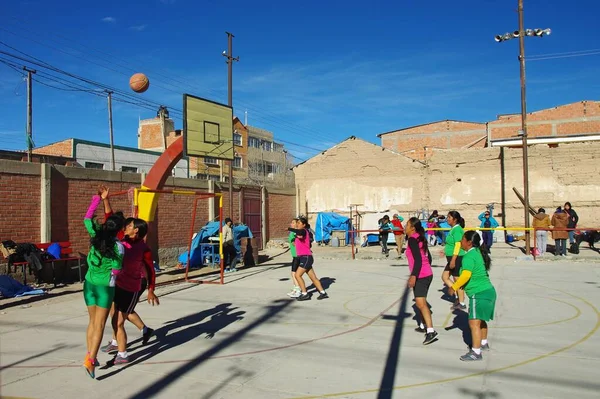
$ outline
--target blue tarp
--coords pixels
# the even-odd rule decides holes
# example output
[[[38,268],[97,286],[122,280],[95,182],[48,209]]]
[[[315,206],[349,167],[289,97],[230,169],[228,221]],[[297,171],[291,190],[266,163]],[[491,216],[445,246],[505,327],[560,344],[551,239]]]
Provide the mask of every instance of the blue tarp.
[[[351,223],[350,218],[331,212],[321,212],[317,214],[316,225],[314,228],[315,232],[315,242],[329,242],[331,238],[331,232],[334,230],[342,230],[346,232],[345,237],[345,242],[350,243],[348,231],[351,229]]]
[[[209,237],[218,237],[219,229],[219,222],[209,222],[197,233],[192,242],[190,262],[190,267],[196,267],[202,264],[203,256],[199,246],[202,243],[209,243]],[[252,232],[250,230],[247,225],[237,225],[233,226],[234,242],[234,246],[239,254],[241,251],[241,238],[253,238]],[[186,251],[180,255],[178,259],[179,263],[183,265],[187,265],[187,260],[188,252]],[[215,250],[218,256],[218,249]]]
[[[46,293],[42,290],[38,289],[34,289],[26,285],[24,285],[15,280],[11,277],[6,275],[0,275],[0,292],[4,298],[9,298],[22,296],[29,295],[37,295]]]

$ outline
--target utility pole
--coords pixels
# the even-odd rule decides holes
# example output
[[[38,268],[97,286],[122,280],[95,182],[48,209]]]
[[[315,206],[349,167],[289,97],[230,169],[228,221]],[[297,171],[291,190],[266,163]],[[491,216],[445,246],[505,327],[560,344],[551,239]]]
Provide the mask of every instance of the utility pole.
[[[228,70],[228,105],[233,108],[232,95],[232,83],[233,61],[239,61],[239,57],[232,57],[232,40],[234,36],[231,32],[225,32],[228,36],[228,49],[226,54],[222,54],[227,58]],[[229,217],[233,218],[233,160],[228,162],[229,166],[229,184]],[[233,142],[230,144],[233,146]]]
[[[526,102],[526,85],[525,62],[525,33],[523,11],[523,0],[518,0],[519,37],[520,82],[521,88],[521,108],[522,142],[523,164],[524,198],[525,204],[524,209],[525,233],[525,244],[526,255],[530,255],[530,225],[529,208],[528,153],[528,142]]]
[[[36,70],[29,69],[26,67],[22,67],[27,73],[27,124],[26,129],[27,143],[28,153],[27,151],[28,162],[32,162],[32,150],[33,146],[32,131],[32,74],[36,74]]]
[[[111,165],[112,171],[115,171],[115,156],[114,152],[113,129],[112,106],[112,93],[114,92],[107,90],[108,98],[108,106],[109,128],[110,143],[111,157]]]
[[[518,0],[518,16],[519,30],[513,32],[495,36],[495,41],[499,43],[510,40],[515,38],[519,38],[519,55],[518,59],[520,64],[521,111],[521,129],[520,134],[522,138],[523,172],[524,194],[524,219],[526,243],[525,248],[527,256],[530,254],[530,236],[529,195],[528,144],[527,118],[526,103],[526,85],[525,62],[525,36],[540,37],[546,36],[551,34],[551,29],[524,29],[523,0]]]

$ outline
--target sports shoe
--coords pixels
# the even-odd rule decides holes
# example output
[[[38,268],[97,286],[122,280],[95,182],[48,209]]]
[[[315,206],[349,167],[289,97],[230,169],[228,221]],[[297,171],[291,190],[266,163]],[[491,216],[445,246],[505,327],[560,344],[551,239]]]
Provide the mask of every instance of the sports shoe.
[[[483,345],[482,344],[481,349],[483,351],[489,351],[490,349],[489,343],[487,343]]]
[[[295,299],[298,301],[304,301],[311,300],[311,294],[307,293],[305,294],[301,294]]]
[[[317,297],[317,301],[318,300],[328,299],[329,297],[327,293],[326,292],[324,293],[319,293],[321,294]]]
[[[100,348],[101,351],[105,353],[109,353],[113,352],[118,351],[118,346],[112,344],[112,341],[108,341],[110,342],[106,345]]]
[[[95,379],[95,365],[91,358],[86,358],[86,359],[83,364],[83,366],[85,370],[89,377],[90,377],[93,379]]]
[[[479,355],[474,352],[475,351],[470,350],[469,352],[462,356],[460,358],[461,361],[479,361],[483,359],[482,355],[480,353]]]
[[[421,328],[420,326],[416,328],[415,327],[415,331],[419,333],[426,333],[426,328]]]
[[[297,290],[293,290],[286,294],[291,298],[298,298],[301,294],[301,292]]]
[[[129,362],[129,357],[124,357],[117,355],[116,355],[114,359],[114,365],[119,365],[128,364]]]
[[[438,334],[435,330],[434,332],[428,333],[426,333],[425,338],[423,342],[423,345],[427,345],[432,343],[436,341],[437,339]]]
[[[149,340],[154,334],[154,329],[151,328],[147,328],[146,333],[145,332],[142,336],[142,344],[145,345],[147,344]]]

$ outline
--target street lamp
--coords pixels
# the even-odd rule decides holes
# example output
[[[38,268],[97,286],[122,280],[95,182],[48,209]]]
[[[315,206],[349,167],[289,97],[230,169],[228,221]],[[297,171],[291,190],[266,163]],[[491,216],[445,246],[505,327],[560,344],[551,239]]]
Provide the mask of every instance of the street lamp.
[[[521,103],[521,110],[522,128],[520,134],[522,137],[523,163],[524,197],[524,214],[525,228],[526,254],[530,255],[530,241],[529,202],[528,162],[527,126],[526,97],[525,57],[525,53],[524,40],[525,36],[541,37],[552,34],[550,29],[524,29],[523,12],[523,0],[518,0],[518,8],[519,30],[513,32],[495,36],[495,41],[500,42],[507,41],[515,38],[519,38],[519,44],[520,52],[518,58],[520,62]]]

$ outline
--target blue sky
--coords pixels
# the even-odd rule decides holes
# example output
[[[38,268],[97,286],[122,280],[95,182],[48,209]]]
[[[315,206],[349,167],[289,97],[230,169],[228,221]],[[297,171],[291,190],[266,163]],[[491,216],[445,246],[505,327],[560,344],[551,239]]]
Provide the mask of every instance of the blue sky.
[[[496,44],[493,36],[517,29],[516,0],[412,1],[379,1],[361,2],[329,0],[295,2],[159,0],[84,2],[69,0],[54,2],[32,0],[7,2],[3,7],[0,41],[63,70],[127,91],[130,74],[144,71],[152,81],[149,91],[135,98],[168,105],[179,129],[183,125],[178,113],[184,92],[227,103],[227,67],[221,53],[227,46],[226,30],[234,33],[234,55],[241,58],[234,66],[234,113],[242,119],[247,109],[249,124],[272,131],[301,160],[352,135],[379,144],[378,133],[443,119],[487,122],[499,114],[520,112],[518,40]],[[34,140],[37,146],[72,137],[108,143],[107,98],[78,91],[57,90],[40,84],[62,85],[40,75],[34,83]],[[579,0],[570,4],[559,0],[525,0],[525,24],[527,28],[552,28],[551,37],[525,39],[528,56],[598,49],[600,3],[592,0]],[[532,111],[583,100],[598,100],[600,54],[582,57],[554,58],[527,62],[528,111]],[[0,63],[0,102],[5,114],[0,120],[0,149],[25,149],[26,89],[21,74]],[[138,118],[154,118],[156,111],[121,102],[113,103],[115,144],[136,147]],[[0,51],[17,52],[0,44]]]

